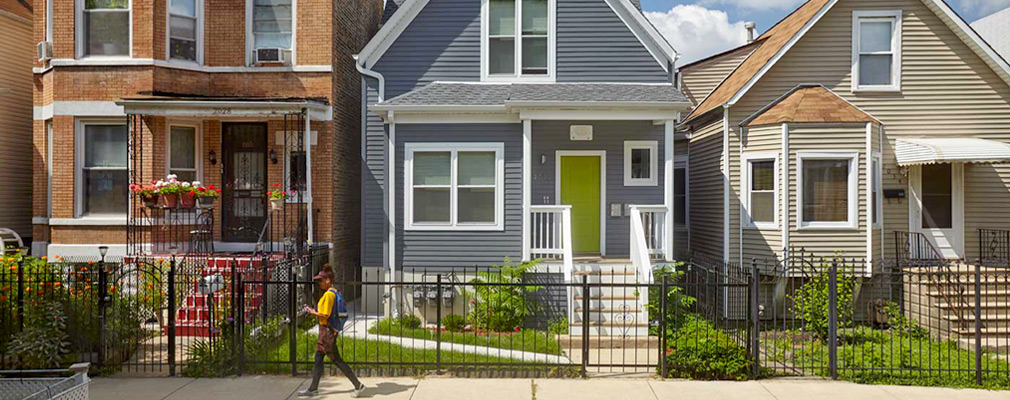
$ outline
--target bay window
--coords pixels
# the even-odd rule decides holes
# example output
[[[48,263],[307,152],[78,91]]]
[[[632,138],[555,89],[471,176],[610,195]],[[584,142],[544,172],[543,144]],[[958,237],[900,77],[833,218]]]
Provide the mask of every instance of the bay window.
[[[419,143],[407,143],[405,147],[405,210],[408,230],[501,230],[503,226],[503,207],[504,203],[503,182],[503,145],[499,143],[449,143],[441,144]]]
[[[799,190],[800,216],[799,222],[801,228],[856,228],[856,224],[858,153],[799,153],[799,181],[801,186]]]
[[[485,77],[492,79],[526,78],[540,79],[552,77],[553,50],[553,14],[554,0],[485,0],[483,52]]]
[[[125,123],[82,123],[79,130],[78,153],[79,167],[78,216],[125,215],[127,211],[128,197],[128,178],[127,127]]]
[[[759,153],[744,155],[745,181],[745,208],[747,212],[746,227],[773,228],[777,225],[777,204],[778,196],[777,191],[778,187],[777,154],[773,153]]]
[[[198,39],[201,28],[199,19],[201,0],[169,0],[169,42],[168,47],[170,59],[176,59],[199,62],[199,44]]]
[[[83,23],[79,25],[80,29],[78,36],[79,52],[80,56],[128,56],[132,53],[130,48],[131,38],[131,20],[130,0],[78,0],[78,15]]]
[[[901,62],[901,11],[855,11],[853,26],[853,49],[852,84],[853,90],[880,91],[900,91]]]

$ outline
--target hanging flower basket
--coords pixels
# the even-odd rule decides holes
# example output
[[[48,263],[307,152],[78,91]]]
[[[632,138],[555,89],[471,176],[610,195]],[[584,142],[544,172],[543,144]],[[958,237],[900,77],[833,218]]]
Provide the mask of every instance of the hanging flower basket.
[[[285,198],[271,198],[270,201],[270,207],[271,211],[279,211],[283,210],[284,202]]]
[[[166,208],[173,209],[178,208],[179,204],[179,193],[166,193],[160,195],[162,202],[163,207]]]
[[[279,211],[283,209],[284,202],[287,197],[287,193],[282,187],[281,183],[271,183],[275,190],[268,191],[266,194],[270,202],[271,211]]]
[[[156,194],[153,194],[145,196],[140,196],[144,206],[148,208],[154,208],[159,205],[160,195]]]
[[[179,207],[185,209],[191,209],[195,207],[196,203],[196,193],[193,191],[182,192],[180,199]]]

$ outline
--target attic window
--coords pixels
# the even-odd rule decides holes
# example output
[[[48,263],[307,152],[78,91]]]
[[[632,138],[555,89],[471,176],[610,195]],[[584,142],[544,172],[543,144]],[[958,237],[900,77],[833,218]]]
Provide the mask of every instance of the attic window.
[[[484,34],[482,43],[483,75],[486,80],[550,80],[553,76],[553,50],[554,45],[553,20],[555,0],[484,0],[482,30]]]
[[[853,60],[852,67],[853,91],[900,91],[901,61],[901,11],[855,11],[853,25]]]

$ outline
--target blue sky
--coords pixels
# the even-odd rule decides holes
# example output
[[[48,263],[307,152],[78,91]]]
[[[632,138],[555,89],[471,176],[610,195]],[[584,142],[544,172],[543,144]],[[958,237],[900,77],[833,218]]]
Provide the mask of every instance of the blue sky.
[[[745,38],[743,25],[744,21],[755,21],[760,34],[800,5],[805,0],[641,0],[645,13],[682,55],[681,65],[734,47],[744,42]],[[1010,7],[1010,0],[946,0],[966,21],[971,22],[997,11]]]

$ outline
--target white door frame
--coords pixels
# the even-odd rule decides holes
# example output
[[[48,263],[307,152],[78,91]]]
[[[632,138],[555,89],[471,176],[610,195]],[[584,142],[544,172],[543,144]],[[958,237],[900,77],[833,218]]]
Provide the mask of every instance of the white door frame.
[[[607,191],[606,170],[607,168],[606,151],[598,150],[557,150],[555,160],[555,205],[561,205],[561,158],[567,156],[595,156],[600,158],[600,179],[601,184],[600,189],[600,256],[606,256],[606,211],[607,199],[606,195]]]
[[[923,229],[921,220],[922,200],[921,189],[922,169],[920,165],[912,166],[908,168],[908,184],[911,195],[909,201],[909,231],[922,233],[940,252],[943,257],[953,259],[964,258],[965,254],[964,249],[964,163],[951,163],[952,179],[952,229]]]

